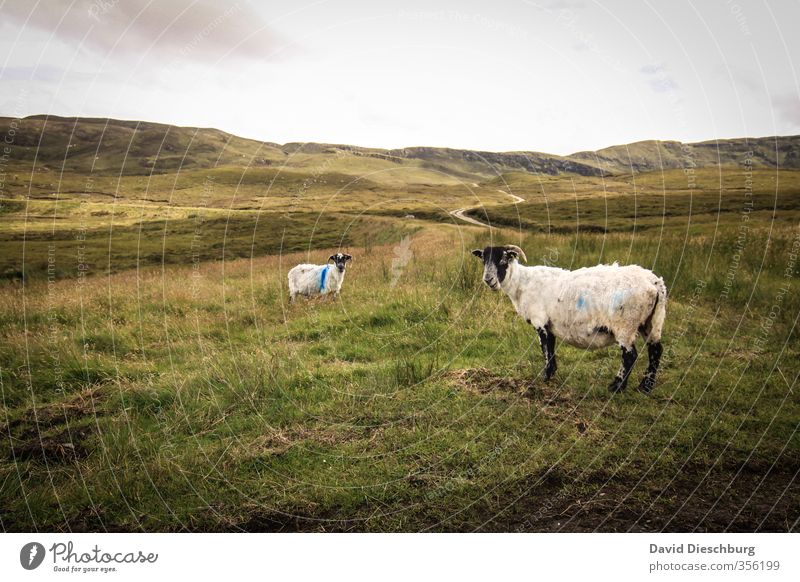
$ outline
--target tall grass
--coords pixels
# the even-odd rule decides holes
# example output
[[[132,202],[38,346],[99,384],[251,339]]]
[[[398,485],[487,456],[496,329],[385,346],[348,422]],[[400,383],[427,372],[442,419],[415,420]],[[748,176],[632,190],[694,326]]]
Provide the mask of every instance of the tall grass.
[[[0,386],[3,405],[0,421],[0,518],[5,529],[114,530],[358,529],[365,530],[472,529],[495,517],[503,527],[532,518],[527,504],[518,515],[503,513],[526,498],[536,505],[565,496],[564,512],[581,500],[621,483],[632,496],[624,504],[676,513],[673,499],[658,494],[670,488],[672,476],[687,473],[715,496],[743,463],[752,472],[775,463],[793,472],[798,466],[800,404],[790,396],[800,351],[793,323],[799,311],[796,271],[797,225],[788,209],[781,221],[754,214],[740,244],[741,216],[687,227],[683,218],[668,219],[666,228],[606,233],[457,230],[448,225],[429,224],[413,238],[408,261],[398,268],[395,238],[370,242],[370,253],[356,253],[338,302],[325,298],[286,303],[285,278],[289,265],[309,259],[306,252],[132,270],[87,279],[5,283],[0,299]],[[503,294],[489,292],[481,280],[481,264],[469,250],[503,242],[521,244],[531,263],[573,268],[613,261],[642,264],[664,277],[670,289],[664,364],[652,399],[629,392],[610,399],[605,388],[619,361],[615,350],[588,352],[559,345],[560,373],[547,385],[540,378],[541,359],[534,332],[515,314]],[[796,499],[796,490],[780,481],[785,497],[770,499],[779,505]],[[310,260],[322,260],[338,247],[315,248]],[[15,453],[37,447],[42,451],[15,460]]]

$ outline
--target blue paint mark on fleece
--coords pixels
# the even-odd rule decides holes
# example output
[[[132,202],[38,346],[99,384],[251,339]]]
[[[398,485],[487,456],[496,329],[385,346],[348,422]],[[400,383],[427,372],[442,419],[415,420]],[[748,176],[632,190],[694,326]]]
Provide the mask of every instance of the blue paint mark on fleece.
[[[585,305],[585,299],[583,295],[580,295],[577,301],[576,305],[577,309],[583,309]]]
[[[321,294],[325,291],[325,287],[329,269],[330,269],[330,264],[327,264],[321,272],[319,289]]]
[[[611,311],[616,310],[623,302],[625,295],[625,291],[617,291],[613,293],[611,300]]]

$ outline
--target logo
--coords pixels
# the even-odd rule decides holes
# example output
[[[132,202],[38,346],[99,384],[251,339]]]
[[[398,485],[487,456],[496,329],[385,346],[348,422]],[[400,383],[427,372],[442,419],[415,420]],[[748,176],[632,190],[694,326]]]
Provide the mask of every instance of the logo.
[[[20,552],[20,562],[23,568],[27,570],[33,570],[40,566],[44,559],[45,555],[45,549],[43,545],[37,542],[30,542],[23,546]]]

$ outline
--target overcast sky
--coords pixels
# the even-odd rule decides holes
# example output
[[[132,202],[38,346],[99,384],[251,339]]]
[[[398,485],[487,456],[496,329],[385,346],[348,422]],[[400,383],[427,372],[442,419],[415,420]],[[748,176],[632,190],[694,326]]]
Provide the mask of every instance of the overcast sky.
[[[314,141],[385,147],[429,145],[501,151],[530,150],[561,154],[647,139],[707,140],[717,138],[800,133],[800,61],[800,1],[724,0],[595,1],[589,0],[425,1],[287,0],[218,2],[197,0],[0,0],[0,115],[17,116],[42,113],[146,120],[193,126],[212,126],[238,135],[275,142]]]

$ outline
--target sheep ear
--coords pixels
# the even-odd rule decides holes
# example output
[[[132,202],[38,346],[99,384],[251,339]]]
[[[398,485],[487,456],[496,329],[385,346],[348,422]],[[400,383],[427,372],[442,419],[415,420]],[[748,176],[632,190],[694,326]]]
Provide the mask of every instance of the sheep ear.
[[[504,253],[507,259],[518,259],[518,254],[516,251],[512,250],[505,250]]]
[[[344,255],[345,262],[353,260],[353,259],[352,255],[348,254],[344,254],[343,257]]]
[[[333,261],[335,262],[335,255],[331,255],[328,259],[328,262]]]
[[[476,249],[472,251],[472,255],[473,255],[479,258],[483,258],[483,251],[479,249]]]

